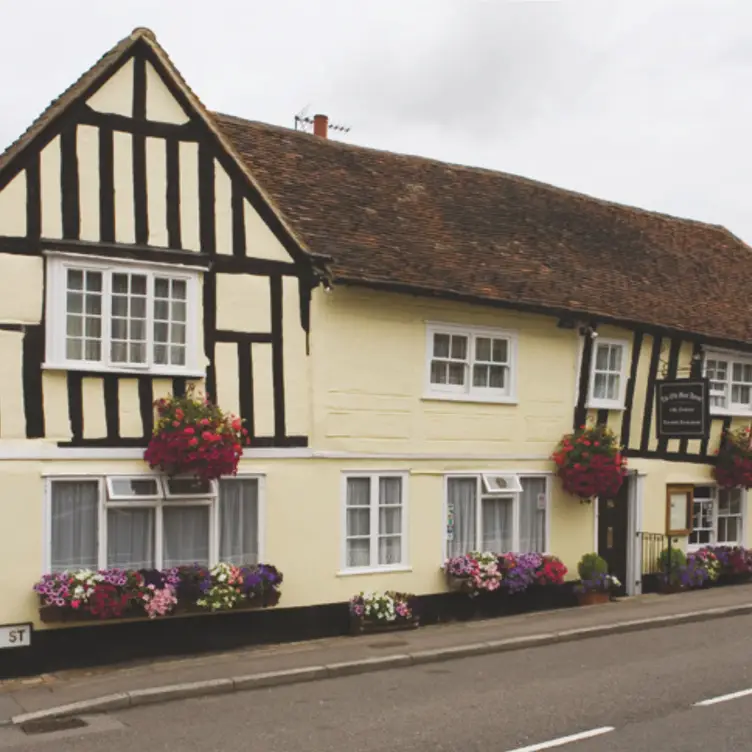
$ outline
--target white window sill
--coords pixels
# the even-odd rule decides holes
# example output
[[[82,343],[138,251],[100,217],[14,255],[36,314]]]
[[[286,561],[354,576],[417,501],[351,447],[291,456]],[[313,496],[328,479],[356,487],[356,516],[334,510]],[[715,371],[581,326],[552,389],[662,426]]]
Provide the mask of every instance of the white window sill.
[[[455,393],[448,392],[444,393],[435,393],[431,392],[423,395],[421,399],[424,401],[438,401],[459,402],[485,404],[500,404],[519,405],[517,398],[512,396],[484,396],[475,394]]]
[[[183,369],[166,367],[157,369],[153,368],[116,367],[95,363],[74,363],[62,364],[45,362],[42,366],[42,370],[75,372],[79,371],[121,375],[146,375],[156,377],[181,377],[195,379],[203,379],[206,375],[204,371],[193,369]]]
[[[336,573],[336,576],[340,577],[366,575],[371,575],[395,573],[400,573],[413,572],[413,567],[406,565],[396,565],[398,566],[382,567],[366,567],[346,569],[341,570]]]
[[[741,417],[748,418],[752,417],[752,410],[734,409],[730,409],[710,407],[710,416],[731,417]]]
[[[586,404],[586,409],[599,410],[606,410],[610,411],[621,412],[625,411],[625,407],[624,404],[618,403],[610,403],[595,401],[591,401]]]

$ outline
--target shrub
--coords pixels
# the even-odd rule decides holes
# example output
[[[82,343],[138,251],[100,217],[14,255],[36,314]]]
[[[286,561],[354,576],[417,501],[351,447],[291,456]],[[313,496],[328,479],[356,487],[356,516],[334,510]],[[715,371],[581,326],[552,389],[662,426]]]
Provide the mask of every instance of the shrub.
[[[608,565],[606,561],[596,553],[592,553],[584,554],[578,564],[578,573],[582,581],[593,580],[597,575],[608,575]]]

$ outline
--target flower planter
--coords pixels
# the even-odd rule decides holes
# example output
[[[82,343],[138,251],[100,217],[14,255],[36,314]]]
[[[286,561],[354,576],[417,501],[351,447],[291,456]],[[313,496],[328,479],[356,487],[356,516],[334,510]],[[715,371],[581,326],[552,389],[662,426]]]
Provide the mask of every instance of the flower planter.
[[[350,631],[351,635],[355,636],[363,634],[378,633],[400,631],[415,629],[420,626],[418,617],[407,619],[401,619],[390,622],[374,621],[366,620],[351,614],[350,625]]]
[[[588,606],[608,603],[611,597],[609,592],[599,591],[588,591],[590,592],[577,593],[578,602],[580,606]]]

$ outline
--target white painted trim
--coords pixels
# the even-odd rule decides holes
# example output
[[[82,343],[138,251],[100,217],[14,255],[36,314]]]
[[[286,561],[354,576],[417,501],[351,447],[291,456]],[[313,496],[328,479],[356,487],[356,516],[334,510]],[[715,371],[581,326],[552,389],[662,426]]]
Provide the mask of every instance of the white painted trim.
[[[329,450],[315,450],[308,448],[256,448],[250,447],[244,449],[241,460],[290,459],[416,461],[466,461],[485,462],[530,461],[550,461],[550,454],[491,454],[414,452],[398,453],[387,453]],[[47,441],[20,440],[16,441],[0,441],[0,460],[54,460],[58,461],[77,460],[107,461],[116,460],[143,460],[144,448],[92,447],[60,447],[55,443]],[[500,472],[517,472],[505,469]]]
[[[381,567],[372,567],[345,569],[340,570],[336,572],[336,577],[344,577],[364,575],[372,575],[392,573],[408,573],[413,571],[412,566],[400,565],[395,566]]]
[[[597,553],[599,549],[599,497],[595,497],[592,502],[593,510],[593,518],[594,522],[593,529],[593,547],[592,551]]]
[[[752,365],[752,354],[716,348],[703,349],[702,373],[703,377],[707,377],[707,363],[708,359],[724,361],[727,365],[727,374],[725,378],[727,407],[719,407],[711,405],[709,409],[711,416],[723,416],[752,418],[752,404],[746,406],[731,403],[733,365],[737,363],[744,365]]]
[[[378,471],[368,470],[342,471],[340,486],[340,567],[336,576],[347,574],[363,574],[394,571],[411,571],[409,548],[409,510],[408,495],[409,473],[404,470],[379,469]],[[402,561],[398,564],[380,566],[372,563],[369,567],[347,567],[347,484],[349,478],[368,478],[370,483],[369,509],[370,513],[370,562],[378,561],[379,522],[379,479],[384,478],[396,478],[401,480],[400,490]]]
[[[206,272],[206,268],[202,266],[178,263],[136,259],[124,257],[102,256],[90,254],[77,254],[73,252],[44,249],[42,252],[45,257],[58,258],[85,265],[89,265],[89,261],[96,262],[90,266],[115,267],[130,265],[140,268],[168,269],[194,271],[201,273]]]
[[[577,341],[576,371],[575,374],[575,388],[573,406],[577,407],[579,400],[579,396],[581,377],[582,360],[584,353],[584,340],[583,336],[579,335]]]
[[[590,364],[589,383],[587,405],[589,409],[624,410],[629,363],[628,362],[630,341],[619,339],[598,337],[593,343],[592,352],[592,359]],[[615,400],[595,399],[593,395],[595,384],[595,373],[597,358],[597,350],[600,345],[618,346],[622,349],[621,364],[619,376],[619,397]]]
[[[514,331],[473,325],[463,325],[426,321],[424,383],[422,399],[427,400],[454,401],[482,403],[517,404],[518,340],[518,332]],[[468,351],[465,361],[467,368],[467,383],[462,385],[436,385],[431,383],[431,362],[433,358],[433,337],[438,333],[463,336],[468,339]],[[508,344],[508,371],[509,383],[505,389],[482,388],[474,388],[472,384],[472,368],[475,361],[474,352],[474,342],[476,337],[486,337],[506,340]]]

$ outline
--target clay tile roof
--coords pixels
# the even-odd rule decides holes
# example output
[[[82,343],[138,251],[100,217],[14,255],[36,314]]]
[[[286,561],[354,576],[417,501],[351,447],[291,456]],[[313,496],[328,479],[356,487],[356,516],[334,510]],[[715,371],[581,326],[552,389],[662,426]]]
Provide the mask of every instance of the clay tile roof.
[[[288,222],[310,250],[333,257],[331,271],[336,282],[362,284],[560,313],[583,313],[609,320],[651,325],[736,343],[752,343],[752,317],[745,303],[752,271],[752,250],[724,228],[608,202],[508,174],[348,145],[284,128],[214,113],[214,118]]]

